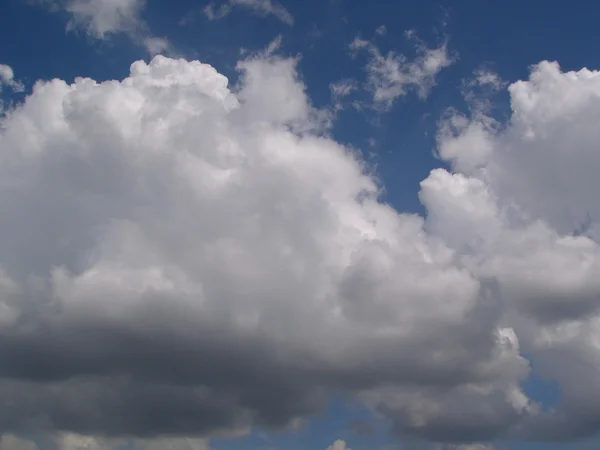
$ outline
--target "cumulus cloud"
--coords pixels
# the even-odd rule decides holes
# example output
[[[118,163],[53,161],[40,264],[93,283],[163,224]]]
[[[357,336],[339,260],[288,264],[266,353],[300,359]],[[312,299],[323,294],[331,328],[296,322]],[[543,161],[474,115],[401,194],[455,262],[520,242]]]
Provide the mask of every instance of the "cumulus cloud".
[[[436,48],[430,48],[415,37],[413,33],[406,33],[409,38],[416,41],[417,58],[410,60],[404,55],[391,51],[384,55],[373,42],[356,37],[349,46],[354,55],[365,50],[369,56],[366,68],[367,76],[367,88],[371,93],[376,106],[385,109],[390,109],[396,99],[404,95],[410,90],[415,90],[421,98],[425,98],[436,82],[436,78],[440,71],[453,63],[453,58],[448,52],[446,42]]]
[[[600,415],[597,374],[600,366],[600,347],[598,343],[600,286],[597,275],[600,269],[599,228],[600,210],[594,197],[596,173],[600,166],[598,147],[598,131],[593,118],[600,108],[600,77],[598,72],[586,69],[576,72],[562,72],[556,62],[542,62],[533,68],[529,79],[510,84],[512,117],[508,125],[500,127],[480,113],[468,118],[455,112],[441,129],[439,140],[439,154],[451,163],[456,173],[436,172],[423,184],[422,199],[430,211],[427,228],[466,255],[464,261],[479,278],[494,279],[497,295],[507,307],[507,320],[511,321],[524,350],[535,359],[540,375],[558,383],[562,401],[550,412],[527,424],[526,434],[544,439],[567,438],[597,430]]]
[[[378,200],[379,185],[358,155],[325,135],[326,117],[311,105],[296,72],[296,60],[263,53],[240,62],[241,84],[229,88],[227,79],[208,65],[156,56],[150,64],[135,62],[127,79],[100,83],[90,80],[38,82],[25,102],[3,121],[0,136],[2,183],[0,235],[1,299],[0,338],[0,428],[9,432],[36,430],[107,436],[211,435],[246,431],[249,426],[284,427],[323,408],[334,391],[355,394],[395,422],[397,430],[442,436],[452,428],[469,433],[478,423],[495,433],[527,413],[518,384],[528,370],[513,333],[486,310],[487,290],[469,270],[456,264],[454,253],[441,239],[427,235],[423,218],[399,213]],[[457,421],[452,410],[459,403],[469,421]],[[492,417],[479,404],[501,413]]]
[[[400,213],[379,199],[380,185],[360,156],[328,136],[329,115],[313,107],[297,74],[297,59],[282,58],[270,50],[239,62],[240,82],[234,86],[208,64],[156,56],[150,63],[134,62],[126,79],[102,82],[81,78],[70,84],[61,80],[39,81],[25,101],[0,122],[0,159],[0,429],[15,436],[37,433],[114,441],[132,435],[146,443],[183,436],[204,437],[247,433],[251,426],[284,428],[322,409],[333,395],[352,395],[391,423],[394,434],[459,446],[510,434],[551,439],[597,430],[600,354],[598,207],[593,197],[598,166],[596,117],[600,87],[596,71],[562,72],[556,64],[540,63],[528,79],[510,85],[513,112],[510,124],[501,127],[480,113],[471,116],[452,113],[440,128],[438,154],[452,165],[452,170],[436,169],[421,184],[420,198],[427,210],[426,217]],[[522,354],[533,355],[542,374],[559,382],[564,401],[547,414],[520,389],[531,368]],[[582,367],[575,373],[565,361]]]
[[[262,16],[268,16],[272,15],[282,22],[290,26],[294,24],[294,19],[292,15],[284,6],[273,0],[227,0],[222,3],[210,2],[203,10],[206,17],[210,20],[218,20],[223,18],[230,14],[234,7],[242,7]]]

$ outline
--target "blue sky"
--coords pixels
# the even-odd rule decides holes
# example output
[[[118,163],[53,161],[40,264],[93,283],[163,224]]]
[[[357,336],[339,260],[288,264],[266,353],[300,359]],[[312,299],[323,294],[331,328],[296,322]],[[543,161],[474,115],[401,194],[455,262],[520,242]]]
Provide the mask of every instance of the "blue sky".
[[[513,330],[522,348],[512,342],[509,347],[517,353],[467,383],[477,383],[478,389],[499,389],[479,400],[482,408],[460,413],[463,404],[474,400],[471,393],[454,394],[451,390],[464,385],[458,381],[461,376],[448,368],[447,376],[420,390],[412,390],[411,383],[382,374],[373,385],[358,387],[361,375],[343,372],[348,366],[331,371],[351,385],[334,389],[321,383],[309,392],[319,398],[320,407],[298,406],[300,423],[279,431],[272,416],[249,421],[251,430],[238,439],[218,437],[219,433],[207,425],[207,432],[198,431],[202,444],[218,450],[326,449],[338,440],[345,441],[332,450],[354,450],[381,449],[488,450],[597,449],[599,442],[591,431],[600,424],[600,402],[594,411],[595,399],[587,397],[578,389],[594,389],[594,369],[588,379],[576,381],[576,362],[572,369],[560,362],[565,354],[572,354],[575,361],[591,358],[595,361],[597,345],[592,331],[596,319],[599,288],[595,283],[597,248],[600,227],[594,227],[600,220],[593,196],[593,168],[598,167],[599,154],[594,143],[596,135],[592,119],[600,112],[595,103],[585,103],[599,92],[586,75],[567,75],[569,71],[600,68],[600,55],[597,50],[600,34],[596,25],[599,9],[589,1],[532,0],[528,1],[455,0],[455,1],[407,0],[402,2],[360,0],[261,0],[214,1],[211,4],[203,0],[113,0],[136,6],[119,17],[120,22],[103,23],[102,28],[95,21],[105,6],[94,9],[93,3],[85,0],[4,0],[0,6],[0,63],[10,67],[23,89],[16,89],[12,75],[3,79],[3,127],[8,130],[26,122],[19,114],[32,114],[31,124],[37,124],[35,114],[46,114],[45,103],[24,108],[25,100],[31,93],[36,80],[64,79],[69,85],[78,77],[89,77],[99,82],[108,80],[124,80],[130,73],[130,65],[138,59],[150,63],[154,52],[168,57],[207,63],[229,79],[229,85],[239,97],[250,104],[253,99],[245,73],[267,73],[253,67],[245,72],[235,66],[246,58],[276,67],[263,84],[258,83],[256,89],[265,89],[267,99],[272,94],[280,115],[286,115],[283,104],[295,95],[293,90],[289,98],[269,91],[286,69],[276,65],[289,58],[300,57],[294,67],[294,86],[304,82],[309,105],[327,114],[329,121],[301,118],[304,125],[326,126],[325,133],[313,133],[348,148],[358,150],[374,175],[371,178],[383,189],[377,196],[377,209],[389,205],[395,213],[412,213],[423,219],[422,232],[414,240],[425,239],[423,246],[430,246],[432,254],[438,255],[428,239],[440,239],[460,262],[440,263],[454,265],[461,274],[466,270],[482,289],[498,282],[498,298],[487,303],[485,294],[478,294],[476,305],[499,312],[477,317],[482,326],[472,326],[483,334],[468,334],[455,339],[466,346],[464,352],[478,362],[487,338],[501,328]],[[489,414],[494,418],[506,415],[507,419],[495,431],[478,433],[475,426],[463,441],[447,431],[447,423],[437,416],[424,426],[422,434],[405,415],[413,414],[414,404],[389,405],[376,389],[387,389],[387,383],[400,385],[397,402],[406,401],[415,391],[433,403],[442,402],[445,414],[468,417]],[[369,78],[377,75],[374,54],[397,62],[406,75],[420,71],[409,81],[391,81],[401,91],[382,102],[375,97],[383,78]],[[9,432],[43,449],[47,446],[61,450],[85,448],[35,435],[54,432],[18,422]],[[444,314],[447,289],[450,303],[454,285],[442,286],[431,313],[415,313],[416,329],[457,322],[437,320]],[[565,255],[549,253],[564,244],[562,237],[573,235],[584,214],[590,222],[589,244],[567,248]],[[78,123],[84,128],[55,148],[82,148],[104,131],[93,132],[94,115],[88,123],[84,117]],[[485,218],[490,204],[508,214],[502,217],[502,237],[479,249],[480,242],[489,242]],[[497,395],[509,397],[517,391],[529,400],[515,419]],[[365,302],[375,301],[382,292],[368,283],[360,285],[361,276],[352,289],[363,294]],[[429,75],[423,59],[439,48],[445,61]],[[86,433],[85,426],[58,425],[62,419],[58,415],[51,420],[58,432]],[[65,192],[50,199],[35,185],[32,205],[50,205]],[[57,218],[57,231],[49,239],[59,239],[63,230],[81,231],[83,237],[87,225],[65,225]],[[25,265],[17,257],[0,261],[17,281],[17,272]],[[7,132],[1,152],[8,162],[18,146]],[[301,142],[306,137],[289,123],[279,124],[276,119],[265,119],[274,129],[289,127]],[[480,197],[463,199],[460,186],[469,186],[464,192],[485,192],[490,203],[480,203]],[[54,267],[71,267],[53,249],[46,254]],[[342,81],[352,88],[347,95],[332,95],[332,84]],[[73,106],[75,117],[85,99],[77,100],[66,95],[62,104]],[[1,375],[7,379],[27,380],[26,369]],[[103,430],[101,427],[89,434],[112,438],[119,427]],[[351,176],[332,169],[332,180],[339,178],[343,190]],[[117,176],[112,172],[98,178],[97,184],[111,185]],[[101,158],[86,161],[95,172],[94,164],[104,164],[97,171],[113,165]],[[22,215],[42,222],[51,219],[35,214],[35,206]],[[163,46],[158,53],[149,49],[148,39],[159,39]],[[542,257],[516,256],[521,245]],[[558,61],[560,68],[535,68],[542,61]],[[22,242],[31,242],[31,248],[39,247],[41,241],[24,234]],[[130,441],[136,437],[136,427],[121,429]],[[172,143],[185,136],[193,138],[187,129],[171,136]],[[173,236],[189,234],[191,240],[193,227],[173,231]],[[66,199],[62,218],[70,216],[73,206]],[[386,238],[390,243],[396,242],[395,232],[387,229],[375,233],[392,233]],[[62,134],[37,140],[49,146]],[[86,260],[89,249],[77,251],[78,262]],[[409,358],[404,361],[399,357],[399,366],[420,365]],[[227,348],[246,348],[233,337]],[[525,228],[544,227],[535,238]],[[278,405],[277,414],[287,415],[288,405]],[[12,238],[2,234],[8,228],[0,227],[0,240],[8,242]],[[481,339],[482,347],[469,343],[469,336]],[[563,280],[565,284],[545,286],[547,280]],[[433,169],[442,169],[440,179],[429,175]],[[577,79],[577,84],[568,85],[555,80]],[[137,372],[130,368],[122,370],[136,380]],[[370,353],[385,352],[381,345],[370,348]],[[197,207],[205,216],[212,212],[190,203],[190,209]],[[576,265],[587,257],[590,262],[585,269]],[[514,207],[521,215],[513,220],[509,210]],[[95,448],[118,448],[94,441]],[[299,192],[286,200],[292,204],[302,195]],[[169,186],[169,179],[147,178]],[[395,269],[412,273],[403,262]],[[235,280],[235,273],[225,273],[222,279]],[[514,273],[504,267],[524,265]],[[517,253],[505,254],[503,249],[515,247]],[[492,156],[480,156],[489,145]],[[3,214],[20,217],[12,208]],[[571,325],[578,330],[569,335],[566,327]],[[290,225],[288,222],[272,230],[273,233]],[[523,361],[531,370],[520,373]],[[357,362],[357,367],[368,365],[371,360]],[[100,96],[91,105],[104,105]],[[572,272],[552,274],[565,267]],[[481,241],[471,241],[472,236],[481,234]],[[72,172],[55,175],[67,179]],[[10,441],[15,449],[23,442]],[[494,77],[482,82],[482,74]],[[432,334],[433,341],[446,339]],[[286,393],[293,391],[289,386],[282,387]],[[9,254],[11,245],[1,246]],[[340,218],[347,209],[339,207]],[[383,224],[387,215],[377,216]],[[0,443],[1,450],[13,448]],[[254,259],[254,266],[266,260]],[[0,209],[10,207],[0,201]],[[556,346],[539,342],[559,342]],[[388,373],[384,363],[380,373]],[[529,125],[535,131],[523,132]],[[580,154],[570,148],[583,148]],[[193,142],[204,142],[198,135]],[[452,134],[443,132],[454,126]],[[34,177],[32,171],[21,175]],[[400,260],[402,252],[391,259]],[[26,275],[39,274],[32,269]],[[312,347],[305,354],[311,358]],[[477,159],[476,169],[470,162]],[[300,398],[306,395],[298,388]],[[322,388],[328,394],[320,397]],[[296,216],[296,224],[304,223]],[[443,426],[435,427],[438,419]],[[122,448],[131,447],[133,440]]]

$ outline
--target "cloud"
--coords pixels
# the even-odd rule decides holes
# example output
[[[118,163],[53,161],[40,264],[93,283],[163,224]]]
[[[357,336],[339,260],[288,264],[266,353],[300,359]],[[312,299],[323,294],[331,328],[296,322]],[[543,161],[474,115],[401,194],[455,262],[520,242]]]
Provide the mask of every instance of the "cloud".
[[[122,32],[129,33],[133,32],[142,26],[140,15],[145,6],[146,0],[67,0],[63,7],[72,17],[69,23],[69,28],[84,28],[88,34],[99,39],[103,39],[109,34]]]
[[[333,96],[337,98],[342,97],[349,95],[352,91],[356,89],[356,82],[351,79],[345,79],[330,84],[330,89]]]
[[[164,439],[164,438],[146,440],[138,439],[131,440],[121,439],[109,439],[65,433],[62,433],[54,436],[43,436],[36,439],[26,439],[15,435],[5,434],[0,437],[0,450],[40,450],[44,448],[52,448],[58,450],[121,450],[125,448],[136,450],[161,450],[165,449],[174,450],[210,450],[210,445],[208,441],[201,439],[177,438]]]
[[[349,46],[354,55],[365,50],[370,56],[366,67],[367,77],[367,89],[371,92],[375,106],[386,110],[390,109],[397,98],[405,95],[411,89],[416,91],[420,97],[425,98],[436,82],[436,78],[440,71],[453,63],[454,59],[448,52],[446,42],[437,48],[432,49],[427,47],[423,42],[415,38],[411,32],[406,35],[411,39],[416,40],[417,58],[411,61],[404,55],[390,51],[385,56],[373,42],[356,37]]]
[[[379,185],[358,155],[327,137],[328,117],[311,105],[296,72],[297,60],[262,53],[240,62],[241,84],[228,88],[228,80],[208,65],[157,56],[150,64],[135,62],[127,79],[100,83],[90,80],[38,82],[29,98],[1,123],[2,181],[0,236],[0,312],[0,428],[9,432],[55,432],[107,437],[206,436],[245,432],[250,426],[285,427],[322,409],[335,391],[355,395],[393,420],[397,429],[444,437],[446,422],[459,432],[500,431],[526,414],[518,384],[529,370],[513,334],[484,308],[487,290],[468,270],[456,264],[454,253],[442,240],[426,235],[422,217],[399,213],[378,200]],[[457,405],[465,412],[463,424],[454,417]]]
[[[596,275],[600,267],[600,251],[598,247],[600,210],[594,196],[597,172],[600,168],[600,159],[597,149],[598,131],[593,119],[600,109],[600,77],[598,72],[585,69],[575,72],[562,72],[557,63],[544,61],[533,67],[529,79],[510,84],[512,116],[507,125],[501,127],[492,119],[479,112],[469,118],[454,112],[441,129],[439,139],[439,154],[453,165],[454,175],[438,171],[423,184],[422,199],[430,211],[427,228],[465,255],[465,261],[478,278],[494,280],[496,295],[506,306],[506,320],[512,323],[524,350],[535,359],[539,375],[558,383],[561,400],[552,410],[522,424],[521,431],[528,436],[543,439],[566,439],[587,434],[597,429],[600,415],[597,374],[600,363],[600,348],[595,337],[600,323],[600,285]]]
[[[32,441],[21,439],[13,435],[4,435],[4,434],[0,436],[0,450],[37,450],[38,446]]]
[[[353,92],[358,89],[358,85],[355,79],[343,79],[336,82],[330,84],[330,88],[332,100],[334,104],[334,110],[338,111],[339,110],[343,109],[343,104],[344,98],[348,97]]]
[[[5,113],[5,99],[2,98],[3,91],[6,92],[6,88],[13,93],[18,93],[24,91],[24,86],[22,83],[15,79],[14,74],[12,67],[4,64],[0,64],[0,115]]]
[[[116,34],[124,33],[128,35],[136,42],[145,48],[153,56],[171,49],[171,44],[167,38],[154,36],[149,32],[147,24],[141,17],[146,5],[146,0],[40,0],[36,2],[47,7],[52,11],[64,11],[69,14],[70,19],[67,25],[67,30],[84,30],[87,35],[95,39],[105,40]]]
[[[554,439],[583,435],[597,430],[600,312],[597,177],[600,161],[597,154],[600,77],[590,70],[563,73],[556,64],[544,62],[533,68],[529,79],[510,84],[512,118],[503,127],[480,111],[468,116],[452,111],[439,128],[438,152],[452,170],[436,169],[421,183],[420,198],[428,215],[403,214],[379,199],[381,186],[362,157],[329,137],[330,116],[312,105],[297,72],[297,59],[277,56],[275,43],[270,50],[239,61],[240,81],[235,86],[206,63],[156,56],[150,63],[134,62],[127,79],[102,82],[80,78],[70,85],[61,80],[38,81],[28,98],[0,123],[0,300],[0,429],[15,435],[77,436],[109,443],[130,435],[144,443],[184,436],[199,438],[247,433],[251,427],[284,428],[320,411],[334,395],[353,396],[389,422],[395,435],[458,446],[505,436]],[[540,374],[559,383],[563,401],[548,413],[526,396],[520,385],[531,371],[525,355],[532,355]]]
[[[382,26],[377,27],[375,31],[376,34],[380,36],[385,36],[383,35],[387,34],[387,27],[384,25],[380,25]]]
[[[475,76],[473,82],[480,86],[490,86],[495,90],[499,90],[503,88],[506,84],[501,78],[498,74],[492,71],[484,69],[479,69],[475,71]]]
[[[9,66],[4,64],[0,64],[0,93],[3,87],[7,87],[14,92],[22,92],[25,86],[14,78],[14,73],[13,68]]]
[[[277,2],[273,0],[227,0],[226,2],[219,4],[211,1],[203,10],[206,17],[210,20],[218,20],[223,18],[228,15],[232,11],[234,7],[243,7],[250,10],[255,13],[264,16],[272,15],[284,23],[291,26],[295,23],[292,15],[287,9]]]
[[[347,445],[345,441],[341,440],[336,440],[333,444],[326,448],[328,449],[325,450],[351,450]]]
[[[166,38],[154,37],[146,37],[143,43],[145,48],[151,56],[155,56],[166,52],[172,48],[171,44]]]

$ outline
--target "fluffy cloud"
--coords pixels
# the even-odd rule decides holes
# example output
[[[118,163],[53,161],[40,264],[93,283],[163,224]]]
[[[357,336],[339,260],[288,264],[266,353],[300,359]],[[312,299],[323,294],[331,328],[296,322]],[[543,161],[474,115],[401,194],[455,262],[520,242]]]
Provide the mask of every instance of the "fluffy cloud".
[[[219,20],[230,14],[234,7],[242,7],[250,10],[257,14],[264,16],[272,15],[284,23],[290,26],[294,24],[294,19],[291,13],[283,6],[277,2],[272,0],[228,0],[220,4],[211,1],[203,10],[206,17],[210,20]]]
[[[598,300],[598,208],[593,199],[594,171],[597,167],[595,112],[599,77],[594,72],[562,73],[555,64],[541,63],[527,80],[511,85],[513,120],[503,128],[481,112],[471,116],[452,115],[439,131],[439,154],[453,164],[453,171],[437,169],[422,183],[420,197],[428,212],[426,218],[401,213],[379,200],[379,185],[360,156],[328,137],[329,115],[312,106],[296,73],[296,61],[269,52],[240,61],[241,80],[236,87],[209,65],[157,56],[150,63],[136,62],[125,80],[100,82],[88,79],[39,81],[25,102],[3,119],[0,128],[0,292],[0,429],[12,434],[41,433],[111,439],[134,435],[146,443],[169,435],[205,437],[246,432],[252,426],[285,427],[320,410],[335,393],[355,396],[391,423],[394,433],[440,442],[469,443],[511,433],[550,438],[593,431],[600,413],[596,372],[600,362]],[[529,374],[529,363],[521,354],[532,354],[542,374],[560,382],[565,402],[546,414],[524,394],[519,384]],[[564,362],[582,363],[576,374]]]
[[[593,193],[597,190],[595,173],[600,167],[600,156],[597,143],[600,136],[593,117],[599,112],[600,77],[598,72],[583,69],[577,72],[562,72],[557,63],[543,62],[533,68],[529,80],[517,82],[509,86],[513,116],[507,126],[502,126],[480,112],[468,118],[455,113],[441,129],[439,137],[439,154],[451,163],[456,174],[436,170],[424,183],[421,197],[430,212],[425,228],[463,254],[462,261],[477,278],[493,280],[497,296],[505,308],[506,320],[514,327],[524,351],[533,356],[540,375],[558,383],[562,398],[552,411],[524,424],[522,428],[527,435],[545,439],[564,438],[585,434],[597,428],[600,418],[597,373],[600,363],[599,327],[600,285],[597,275],[600,269],[600,250],[598,246],[600,209]]]
[[[357,37],[352,42],[350,46],[351,51],[355,54],[361,51],[368,51],[369,59],[366,67],[367,77],[367,88],[371,92],[375,105],[384,109],[389,109],[397,98],[402,96],[412,89],[416,90],[419,96],[426,97],[436,82],[436,78],[440,71],[452,64],[453,58],[448,52],[446,42],[437,48],[429,48],[421,41],[416,38],[413,33],[407,33],[408,37],[416,41],[417,58],[410,60],[404,55],[391,51],[384,55],[374,43]]]
[[[0,238],[1,283],[0,350],[0,427],[6,431],[37,430],[108,436],[202,435],[241,432],[254,425],[280,428],[320,409],[334,392],[356,393],[396,422],[398,429],[427,434],[430,429],[442,437],[451,407],[464,399],[466,411],[478,412],[481,401],[501,412],[491,427],[487,413],[481,419],[493,432],[515,421],[524,411],[517,382],[527,374],[527,363],[519,354],[515,336],[483,307],[489,294],[468,270],[456,264],[453,251],[439,239],[426,234],[422,217],[400,214],[378,199],[379,187],[357,155],[323,135],[328,117],[311,106],[296,73],[296,60],[264,55],[241,61],[242,82],[231,90],[226,79],[207,64],[157,57],[150,63],[135,62],[127,79],[100,83],[90,80],[38,82],[24,104],[3,120],[0,138],[2,182]],[[470,432],[472,424],[451,423]]]

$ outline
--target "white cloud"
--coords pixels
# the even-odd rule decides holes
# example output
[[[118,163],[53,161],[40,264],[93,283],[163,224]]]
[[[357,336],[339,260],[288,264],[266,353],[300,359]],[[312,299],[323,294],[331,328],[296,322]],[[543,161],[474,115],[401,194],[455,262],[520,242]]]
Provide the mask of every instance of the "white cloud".
[[[397,98],[402,96],[412,89],[416,90],[420,97],[425,98],[436,83],[436,78],[440,71],[453,63],[453,58],[449,55],[446,42],[437,48],[432,49],[427,47],[424,43],[416,39],[413,34],[407,33],[408,38],[416,40],[417,57],[411,61],[404,55],[391,51],[384,55],[374,43],[357,37],[350,44],[351,51],[356,54],[360,51],[367,51],[370,56],[366,67],[367,77],[367,88],[372,94],[375,105],[389,110]]]
[[[14,78],[14,73],[13,68],[9,66],[4,64],[0,64],[0,92],[3,87],[7,87],[15,92],[20,92],[24,90],[23,84],[18,81]]]
[[[0,396],[12,405],[9,423],[0,421],[0,428],[52,426],[62,432],[107,435],[202,435],[245,430],[251,425],[286,426],[321,409],[333,391],[359,395],[373,408],[385,410],[399,429],[438,436],[449,423],[460,432],[480,425],[498,431],[524,415],[517,382],[527,374],[527,363],[495,316],[470,319],[487,295],[476,277],[457,263],[455,254],[442,240],[426,235],[422,217],[400,214],[378,200],[379,186],[355,153],[322,134],[330,119],[311,105],[296,72],[297,60],[266,53],[240,61],[241,83],[231,91],[227,79],[205,64],[157,57],[149,64],[135,62],[127,79],[100,83],[90,80],[38,82],[32,94],[2,124],[0,136],[2,190],[0,206],[7,220],[0,222],[0,266],[3,270],[1,331],[7,337],[0,346]],[[459,404],[469,422],[455,419]],[[495,411],[493,424],[479,406]],[[434,386],[455,386],[442,394]]]
[[[480,86],[490,86],[495,90],[499,90],[506,86],[506,84],[498,74],[490,70],[482,69],[477,69],[474,74],[475,76],[473,81]]]
[[[154,37],[148,37],[144,39],[144,45],[146,49],[151,56],[155,56],[163,53],[167,51],[172,47],[170,42],[166,38]]]
[[[206,16],[210,20],[218,20],[223,18],[229,14],[234,7],[243,7],[252,11],[257,14],[264,16],[272,15],[284,23],[291,26],[294,22],[293,16],[284,6],[273,0],[227,0],[223,3],[210,2],[203,10]]]
[[[337,82],[331,83],[330,88],[333,96],[337,98],[342,97],[349,95],[352,91],[356,89],[356,81],[351,79],[345,79]]]
[[[526,352],[534,357],[541,374],[559,383],[562,399],[555,412],[542,415],[536,420],[527,422],[526,435],[548,439],[583,435],[597,429],[599,409],[597,371],[600,366],[600,347],[596,336],[600,326],[600,283],[596,274],[600,272],[600,250],[598,246],[600,209],[595,198],[597,173],[600,168],[600,156],[597,145],[600,136],[594,118],[600,111],[600,73],[586,69],[576,72],[562,72],[557,63],[543,62],[533,68],[529,79],[510,85],[512,116],[506,127],[493,126],[494,121],[479,112],[471,117],[453,114],[439,136],[440,155],[452,163],[456,175],[437,171],[423,185],[422,200],[432,213],[428,219],[427,228],[464,254],[465,263],[478,278],[494,280],[496,294],[506,309],[506,320],[512,323]]]
[[[343,79],[336,82],[330,83],[330,89],[332,98],[334,105],[334,110],[339,110],[343,109],[343,102],[345,97],[347,97],[355,91],[358,87],[356,80],[350,79]]]
[[[232,8],[229,3],[224,3],[220,5],[215,4],[214,2],[209,2],[203,10],[204,13],[209,20],[219,20],[227,16],[231,12]]]
[[[4,100],[1,96],[6,87],[12,92],[21,92],[24,90],[24,86],[22,83],[15,79],[13,70],[11,66],[3,64],[0,64],[0,115],[5,113],[5,104]]]
[[[71,14],[72,18],[69,27],[74,28],[84,28],[88,34],[99,39],[103,39],[108,35],[114,33],[133,33],[142,26],[142,21],[140,15],[146,4],[146,0],[67,0],[64,5],[64,9]]]
[[[376,34],[380,36],[385,36],[383,35],[387,34],[387,27],[384,25],[380,25],[382,26],[377,27],[375,31]]]
[[[95,39],[105,40],[116,34],[125,33],[135,42],[146,49],[151,56],[172,50],[172,46],[167,38],[154,36],[150,32],[146,23],[141,16],[146,6],[146,0],[39,0],[35,2],[45,6],[52,11],[63,10],[71,16],[67,26],[67,30],[84,30],[87,35]]]

